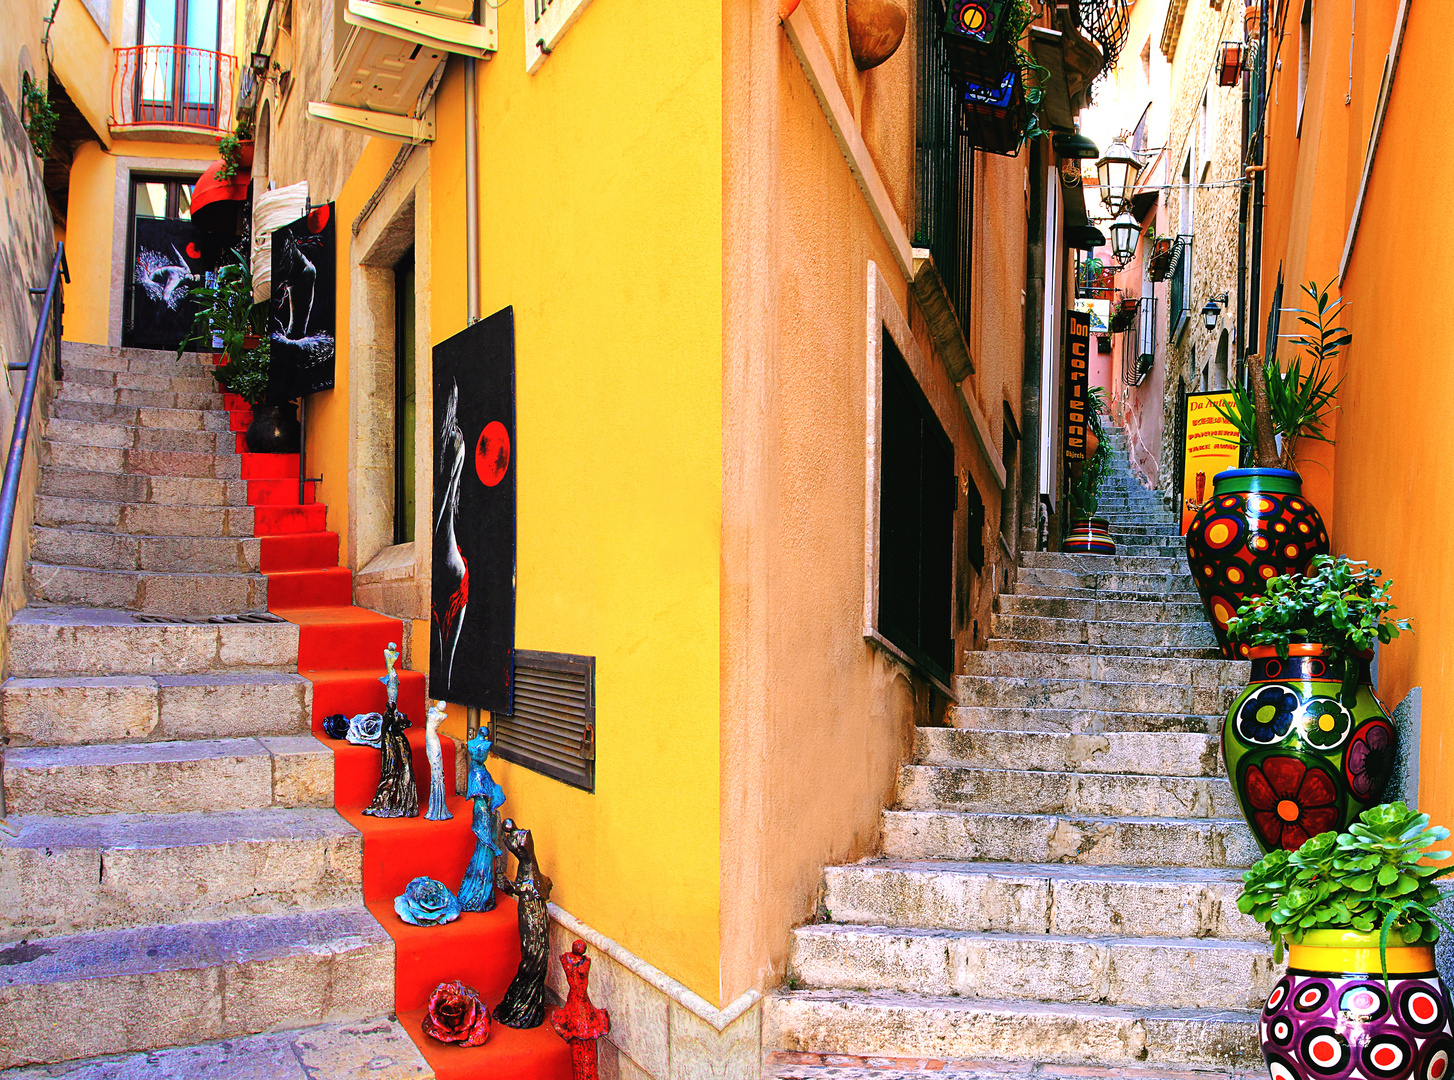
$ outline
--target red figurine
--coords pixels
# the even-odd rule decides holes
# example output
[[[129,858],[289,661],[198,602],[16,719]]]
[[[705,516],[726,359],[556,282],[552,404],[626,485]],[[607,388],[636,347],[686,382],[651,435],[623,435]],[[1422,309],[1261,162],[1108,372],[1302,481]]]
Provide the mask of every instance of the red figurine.
[[[570,951],[560,956],[568,986],[568,995],[565,1005],[551,1013],[550,1021],[555,1030],[570,1047],[572,1064],[573,1080],[599,1080],[596,1040],[610,1031],[610,1013],[594,1006],[589,999],[587,982],[591,961],[585,954],[586,946],[584,941],[576,939]]]

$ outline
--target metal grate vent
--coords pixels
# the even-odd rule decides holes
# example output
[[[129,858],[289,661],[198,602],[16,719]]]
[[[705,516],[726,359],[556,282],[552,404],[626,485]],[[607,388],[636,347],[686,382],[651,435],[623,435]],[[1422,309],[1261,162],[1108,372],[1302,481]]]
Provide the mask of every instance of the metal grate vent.
[[[595,756],[594,657],[518,650],[514,654],[514,713],[493,715],[494,752],[504,759],[593,793]]]

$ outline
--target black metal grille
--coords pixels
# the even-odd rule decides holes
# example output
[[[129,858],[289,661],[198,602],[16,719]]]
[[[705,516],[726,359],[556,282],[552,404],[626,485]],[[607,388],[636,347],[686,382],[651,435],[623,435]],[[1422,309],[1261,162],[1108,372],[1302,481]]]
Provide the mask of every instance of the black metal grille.
[[[1130,386],[1139,386],[1152,369],[1155,361],[1155,350],[1156,300],[1150,296],[1143,296],[1140,300],[1135,321],[1125,333],[1122,353],[1123,359],[1123,381]]]
[[[1190,293],[1193,243],[1192,236],[1183,234],[1177,238],[1172,267],[1169,276],[1168,305],[1168,342],[1174,342],[1188,311],[1188,298]]]
[[[919,117],[916,152],[918,191],[915,245],[928,248],[966,336],[969,331],[972,271],[974,155],[966,137],[959,134],[956,120],[960,86],[952,74],[947,47],[938,27],[943,15],[939,1],[933,0],[922,7],[919,23],[920,66]]]

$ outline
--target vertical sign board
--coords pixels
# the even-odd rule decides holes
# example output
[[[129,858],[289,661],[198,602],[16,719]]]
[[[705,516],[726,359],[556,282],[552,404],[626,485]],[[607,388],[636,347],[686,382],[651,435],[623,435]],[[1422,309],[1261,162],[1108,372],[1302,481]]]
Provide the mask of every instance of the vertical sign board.
[[[433,346],[433,411],[435,455],[433,484],[432,571],[429,695],[436,698],[506,714],[513,712],[513,667],[516,551],[515,372],[513,309],[508,307]]]
[[[1091,315],[1083,311],[1071,310],[1066,312],[1067,325],[1065,410],[1063,442],[1063,458],[1067,471],[1072,463],[1086,460],[1087,402]]]
[[[1181,532],[1184,536],[1194,516],[1211,497],[1215,475],[1223,470],[1238,468],[1241,452],[1240,436],[1235,425],[1220,413],[1217,406],[1230,409],[1234,394],[1226,391],[1187,394],[1183,429],[1182,462],[1183,487],[1180,518]]]
[[[271,358],[269,394],[274,401],[286,401],[335,386],[336,270],[335,207],[332,203],[317,207],[298,220],[275,231],[271,242],[271,296],[269,323]]]

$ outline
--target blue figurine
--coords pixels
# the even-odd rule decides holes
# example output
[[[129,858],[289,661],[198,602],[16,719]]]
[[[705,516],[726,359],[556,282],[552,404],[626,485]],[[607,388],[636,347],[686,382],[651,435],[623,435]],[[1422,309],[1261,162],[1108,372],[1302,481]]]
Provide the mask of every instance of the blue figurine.
[[[505,793],[485,768],[492,742],[487,725],[482,725],[466,744],[470,760],[466,797],[473,799],[472,830],[478,839],[477,847],[466,869],[458,894],[459,903],[463,911],[482,912],[493,910],[497,901],[495,893],[495,863],[504,853],[498,839],[498,813],[505,801]]]

